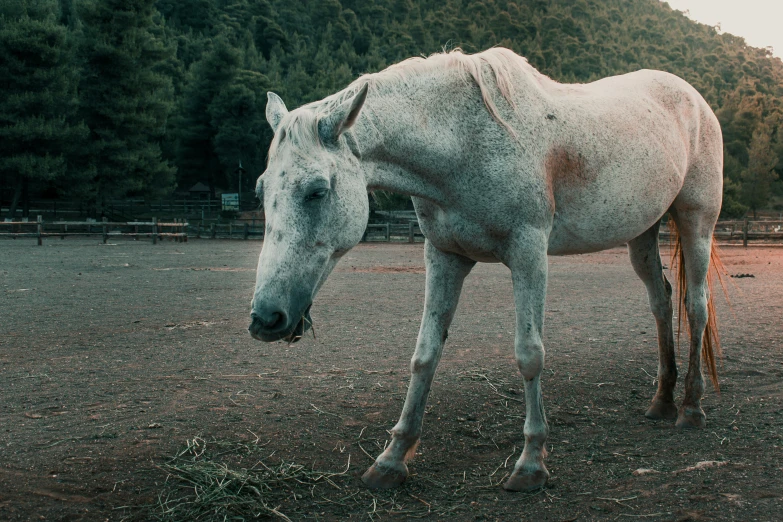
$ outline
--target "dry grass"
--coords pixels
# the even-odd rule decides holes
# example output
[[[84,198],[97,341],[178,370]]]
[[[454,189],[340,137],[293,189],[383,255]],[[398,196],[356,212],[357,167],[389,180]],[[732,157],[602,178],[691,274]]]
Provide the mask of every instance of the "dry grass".
[[[290,521],[289,517],[279,509],[285,499],[297,500],[309,489],[311,493],[316,485],[325,484],[337,490],[341,489],[332,479],[346,474],[350,466],[350,456],[345,471],[338,473],[328,473],[308,469],[300,465],[282,462],[272,466],[267,464],[261,454],[263,447],[255,443],[209,441],[197,437],[187,441],[187,446],[168,462],[159,467],[168,473],[165,489],[159,494],[159,502],[155,513],[159,519],[188,521],[241,519],[268,516]],[[232,466],[232,461],[248,460],[253,463],[250,467]]]
[[[342,506],[346,513],[364,513],[368,521],[390,514],[419,518],[430,514],[432,506],[405,487],[392,491],[372,491],[362,487],[351,473],[351,455],[347,456],[346,468],[339,472],[318,471],[295,463],[280,461],[272,464],[273,455],[266,455],[263,445],[253,442],[205,440],[199,436],[187,441],[186,446],[167,462],[157,467],[168,474],[163,489],[159,492],[157,505],[150,506],[149,516],[157,520],[176,521],[206,521],[251,520],[269,518],[289,521],[313,518],[318,518],[319,507],[329,506],[329,512]]]

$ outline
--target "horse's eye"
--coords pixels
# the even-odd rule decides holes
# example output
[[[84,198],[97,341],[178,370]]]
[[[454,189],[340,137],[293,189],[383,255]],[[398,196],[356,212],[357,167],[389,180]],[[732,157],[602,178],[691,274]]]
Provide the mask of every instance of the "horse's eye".
[[[328,189],[318,189],[309,194],[306,198],[307,201],[310,201],[324,198],[326,195],[328,191]]]

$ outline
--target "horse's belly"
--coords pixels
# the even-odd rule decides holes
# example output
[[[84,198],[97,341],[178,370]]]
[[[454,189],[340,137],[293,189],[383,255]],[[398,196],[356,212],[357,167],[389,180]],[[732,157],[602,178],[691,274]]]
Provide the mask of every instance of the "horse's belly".
[[[568,205],[565,197],[556,206],[552,229],[550,233],[548,251],[549,255],[563,255],[595,252],[623,244],[640,235],[656,223],[670,207],[682,183],[678,176],[672,176],[668,179],[659,180],[659,184],[641,184],[623,180],[607,184],[593,194],[584,194],[577,200],[572,200]]]

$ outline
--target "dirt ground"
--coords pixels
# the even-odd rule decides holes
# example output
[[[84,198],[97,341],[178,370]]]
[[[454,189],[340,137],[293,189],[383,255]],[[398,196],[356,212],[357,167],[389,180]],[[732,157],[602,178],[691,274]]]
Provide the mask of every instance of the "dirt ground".
[[[172,517],[159,506],[172,491],[186,491],[161,467],[191,440],[247,444],[269,464],[291,463],[336,474],[330,482],[291,492],[275,508],[292,520],[401,520],[413,517],[437,520],[781,520],[783,507],[783,247],[722,248],[728,273],[754,275],[730,280],[731,311],[719,295],[718,308],[725,357],[720,368],[721,396],[708,388],[704,403],[708,426],[703,431],[678,431],[671,422],[651,422],[642,416],[654,392],[657,363],[655,328],[643,286],[633,272],[623,248],[590,255],[551,259],[545,335],[548,362],[542,388],[550,428],[547,489],[531,494],[507,493],[498,485],[516,460],[523,444],[524,401],[513,356],[514,316],[509,271],[501,265],[479,265],[469,277],[432,390],[421,443],[407,483],[394,492],[372,493],[362,487],[359,476],[384,446],[401,409],[422,306],[424,283],[422,245],[361,245],[345,256],[311,309],[317,335],[292,346],[254,342],[246,331],[259,242],[204,240],[185,244],[120,241],[105,246],[94,240],[48,240],[39,248],[33,240],[0,241],[0,520],[143,520]],[[250,467],[249,456],[233,455],[227,465]]]

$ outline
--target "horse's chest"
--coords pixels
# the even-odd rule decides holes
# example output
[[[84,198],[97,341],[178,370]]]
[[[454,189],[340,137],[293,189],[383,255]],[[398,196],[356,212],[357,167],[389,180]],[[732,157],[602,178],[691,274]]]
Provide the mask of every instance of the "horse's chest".
[[[469,258],[479,262],[498,262],[503,243],[502,239],[507,235],[499,227],[488,227],[479,220],[459,212],[453,211],[445,211],[432,205],[419,205],[416,208],[421,229],[423,234],[431,244],[440,250],[455,253]]]

